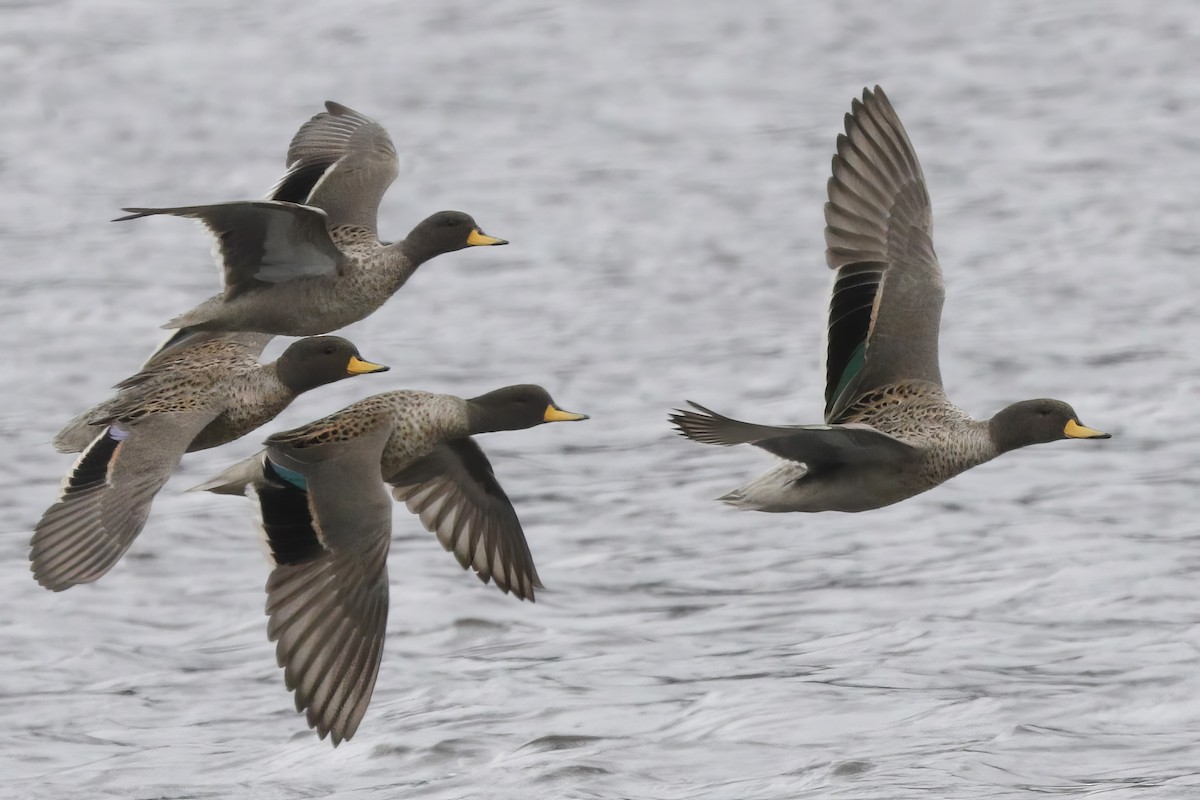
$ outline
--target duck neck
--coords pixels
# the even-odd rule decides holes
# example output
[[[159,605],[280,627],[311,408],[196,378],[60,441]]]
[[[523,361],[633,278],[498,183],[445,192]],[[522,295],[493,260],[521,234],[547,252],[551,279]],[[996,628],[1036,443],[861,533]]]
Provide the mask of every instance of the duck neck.
[[[244,378],[241,386],[246,389],[253,387],[253,393],[264,407],[277,409],[274,413],[280,411],[292,402],[306,388],[298,388],[290,384],[286,378],[280,374],[279,361],[262,364],[252,373]]]
[[[1026,446],[1029,442],[1015,435],[1020,432],[1004,424],[1003,412],[993,416],[986,424],[989,438],[998,455]]]
[[[497,426],[498,421],[489,408],[476,404],[473,399],[466,401],[468,435],[474,435],[499,431],[504,429]]]
[[[389,249],[395,248],[398,252],[402,253],[410,265],[410,270],[414,270],[422,264],[443,252],[425,237],[410,234],[406,239],[388,246]]]
[[[519,430],[535,426],[541,420],[532,420],[517,407],[476,402],[488,395],[484,396],[466,401],[468,435],[494,432]]]
[[[392,276],[395,282],[395,289],[399,288],[417,269],[422,264],[430,259],[433,255],[416,244],[411,243],[406,240],[384,246],[385,257],[384,262],[390,266]]]
[[[267,383],[277,388],[278,393],[293,398],[309,387],[300,388],[294,385],[294,381],[298,380],[298,376],[290,375],[286,365],[281,365],[280,360],[261,365],[260,373]]]

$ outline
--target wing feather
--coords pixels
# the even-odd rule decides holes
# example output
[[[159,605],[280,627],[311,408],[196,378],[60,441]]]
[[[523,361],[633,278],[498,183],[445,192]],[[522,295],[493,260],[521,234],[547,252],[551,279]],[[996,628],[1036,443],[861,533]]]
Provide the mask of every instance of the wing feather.
[[[492,581],[505,593],[511,592],[522,599],[534,600],[534,589],[542,587],[522,527],[511,502],[496,479],[490,462],[474,440],[465,438],[442,443],[429,455],[406,467],[388,479],[396,499],[405,503],[411,512],[417,514],[423,526],[435,534],[445,549],[452,552],[463,569],[471,568],[484,583]]]
[[[864,90],[862,101],[855,100],[845,122],[845,135],[839,135],[825,210],[827,262],[837,273],[830,304],[826,361],[826,421],[835,423],[845,418],[856,399],[874,389],[902,380],[941,383],[937,351],[943,293],[942,276],[932,245],[932,212],[920,165],[904,128],[886,96],[877,86],[874,91]]]

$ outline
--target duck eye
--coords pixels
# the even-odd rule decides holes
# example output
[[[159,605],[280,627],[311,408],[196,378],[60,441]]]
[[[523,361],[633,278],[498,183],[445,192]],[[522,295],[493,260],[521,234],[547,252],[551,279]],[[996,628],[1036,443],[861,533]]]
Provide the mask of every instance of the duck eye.
[[[335,353],[335,348],[331,345],[325,347],[324,351],[323,351],[325,355],[331,355]]]

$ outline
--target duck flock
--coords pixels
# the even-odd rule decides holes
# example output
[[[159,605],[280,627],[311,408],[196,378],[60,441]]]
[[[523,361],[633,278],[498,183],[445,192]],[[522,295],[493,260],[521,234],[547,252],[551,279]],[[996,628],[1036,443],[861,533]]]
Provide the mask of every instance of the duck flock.
[[[399,170],[395,147],[381,124],[331,101],[296,133],[288,149],[286,174],[265,199],[171,208],[129,208],[123,220],[163,214],[198,219],[215,239],[224,290],[167,323],[175,331],[136,374],[116,384],[116,395],[71,419],[53,441],[59,451],[78,454],[58,498],[35,525],[29,557],[35,580],[54,592],[97,580],[120,560],[147,522],[152,502],[185,453],[230,443],[272,420],[301,393],[332,382],[389,369],[365,359],[352,342],[329,334],[378,310],[423,262],[458,249],[508,244],[484,233],[468,213],[443,210],[421,221],[402,242],[383,244],[377,230],[377,207]],[[463,566],[508,594],[532,601],[541,585],[520,521],[474,435],[588,418],[562,409],[540,385],[511,385],[470,399],[404,388],[370,396],[317,421],[267,437],[264,450],[195,488],[217,493],[247,495],[255,502],[272,569],[266,585],[268,633],[298,711],[334,746],[354,735],[368,707],[381,660],[390,592],[386,566],[394,500],[402,502]],[[947,400],[941,383],[937,348],[944,289],[932,241],[932,209],[916,154],[888,98],[878,87],[854,101],[838,140],[825,210],[828,267],[836,271],[828,325],[825,422],[817,425],[760,425],[725,417],[696,404],[669,417],[681,434],[707,445],[753,444],[782,459],[782,464],[719,499],[737,508],[764,511],[865,511],[904,500],[1011,449],[1062,439],[1109,438],[1083,425],[1067,403],[1042,398],[1014,403],[987,420],[974,420]],[[272,363],[258,361],[273,336],[299,337]]]

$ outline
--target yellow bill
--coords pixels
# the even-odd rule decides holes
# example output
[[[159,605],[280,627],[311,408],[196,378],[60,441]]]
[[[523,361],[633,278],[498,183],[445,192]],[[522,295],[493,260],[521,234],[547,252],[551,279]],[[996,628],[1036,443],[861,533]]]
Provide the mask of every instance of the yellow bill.
[[[1104,439],[1111,438],[1110,434],[1089,428],[1080,424],[1075,419],[1070,419],[1066,424],[1063,432],[1065,436],[1069,438],[1086,439]]]
[[[466,242],[468,246],[506,245],[509,241],[494,237],[485,234],[477,228],[473,228],[467,238]]]
[[[571,421],[576,421],[589,419],[588,415],[568,412],[552,404],[547,406],[544,416],[544,422]]]
[[[388,366],[374,363],[363,360],[355,356],[351,356],[346,368],[348,373],[353,375],[386,371],[390,369]]]

